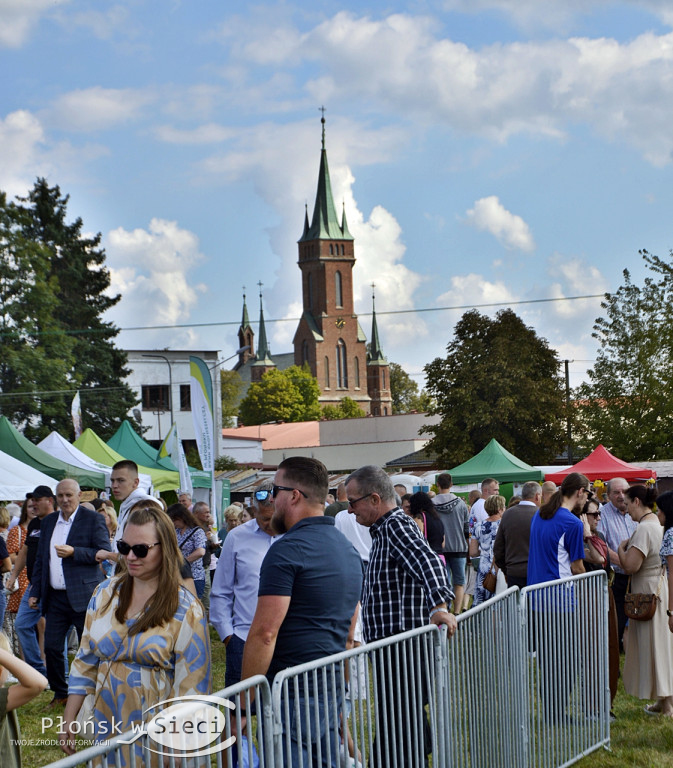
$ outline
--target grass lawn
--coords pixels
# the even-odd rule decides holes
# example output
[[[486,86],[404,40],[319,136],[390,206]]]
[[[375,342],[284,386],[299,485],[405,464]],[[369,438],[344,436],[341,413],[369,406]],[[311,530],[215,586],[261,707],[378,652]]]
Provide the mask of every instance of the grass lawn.
[[[577,765],[581,768],[673,768],[673,720],[644,714],[644,702],[625,695],[621,682],[614,708],[617,719],[611,726],[611,751],[601,749],[582,759]],[[33,746],[23,746],[22,751],[24,768],[40,768],[64,756],[58,746],[37,745],[37,740],[56,739],[56,724],[42,732],[42,717],[55,717],[44,709],[53,696],[48,690],[22,709],[19,714],[23,738],[36,742]],[[211,629],[213,664],[214,690],[221,690],[224,685],[225,654],[223,645]],[[498,765],[497,756],[493,756],[493,764]],[[505,766],[502,768],[518,768],[518,766]]]

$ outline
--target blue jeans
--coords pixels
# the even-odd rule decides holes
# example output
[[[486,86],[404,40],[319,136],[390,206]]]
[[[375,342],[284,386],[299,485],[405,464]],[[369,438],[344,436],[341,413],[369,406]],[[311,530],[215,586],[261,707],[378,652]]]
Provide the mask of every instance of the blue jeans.
[[[199,600],[203,597],[205,590],[205,579],[194,579],[195,588],[197,593]]]
[[[37,636],[36,628],[41,616],[41,610],[30,608],[28,604],[30,593],[30,587],[28,587],[23,595],[15,621],[15,631],[19,640],[25,661],[31,666],[45,676],[47,672],[45,664],[41,656]]]
[[[298,700],[295,696],[294,683],[290,683],[288,692],[289,718],[286,717],[285,707],[282,706],[281,718],[283,726],[282,745],[285,768],[297,768],[301,765],[305,766],[312,765],[318,768],[337,768],[340,764],[339,716],[343,708],[343,704],[340,700],[340,676],[337,671],[335,683],[336,689],[337,712],[333,707],[334,692],[330,675],[327,681],[326,692],[323,687],[323,680],[319,678],[317,694],[309,684],[308,691],[300,679]],[[318,743],[320,744],[321,762],[318,762]],[[307,739],[310,730],[311,742]],[[289,746],[287,739],[288,733],[290,737]],[[308,762],[310,752],[312,762]]]

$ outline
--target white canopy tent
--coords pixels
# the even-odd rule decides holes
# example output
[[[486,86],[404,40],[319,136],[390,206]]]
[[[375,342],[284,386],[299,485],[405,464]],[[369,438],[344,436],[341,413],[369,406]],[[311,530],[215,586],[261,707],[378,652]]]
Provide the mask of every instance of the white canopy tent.
[[[41,472],[21,462],[0,450],[0,499],[8,501],[17,501],[22,500],[39,485],[44,485],[54,490],[57,484],[56,480]]]
[[[39,443],[38,447],[56,458],[81,468],[101,472],[105,475],[105,484],[109,489],[112,467],[95,461],[71,444],[56,431],[53,431]],[[145,490],[152,488],[152,478],[147,474],[139,473],[139,487]]]

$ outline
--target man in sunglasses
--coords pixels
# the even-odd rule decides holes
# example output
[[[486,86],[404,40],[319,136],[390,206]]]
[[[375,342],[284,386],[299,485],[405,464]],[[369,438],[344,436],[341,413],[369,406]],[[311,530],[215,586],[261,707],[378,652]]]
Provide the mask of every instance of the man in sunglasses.
[[[262,564],[257,607],[244,649],[242,678],[264,673],[271,682],[280,670],[345,650],[354,621],[362,583],[362,566],[360,557],[353,547],[335,527],[333,518],[324,516],[324,505],[328,490],[328,473],[321,461],[304,457],[291,457],[280,463],[274,479],[273,491],[275,508],[272,519],[273,530],[286,534],[270,548]],[[324,757],[331,752],[335,767],[339,759],[334,747],[340,712],[331,705],[341,688],[338,671],[315,691],[309,681],[299,682],[299,728],[284,724],[290,734],[290,746],[285,756],[285,765],[299,766],[300,753],[304,766],[310,763],[309,750],[313,765],[327,765],[316,761],[319,744]],[[311,734],[319,733],[311,745],[306,743],[307,716],[311,718]],[[288,693],[291,720],[295,714],[294,686]],[[301,743],[297,741],[298,732],[305,736]],[[283,748],[288,747],[283,735]],[[317,711],[320,722],[314,720]]]
[[[240,681],[243,650],[256,609],[261,564],[275,539],[271,524],[274,508],[272,493],[273,483],[271,479],[262,481],[252,496],[253,520],[232,529],[225,538],[213,581],[210,599],[210,622],[215,628],[226,647],[225,688]]]

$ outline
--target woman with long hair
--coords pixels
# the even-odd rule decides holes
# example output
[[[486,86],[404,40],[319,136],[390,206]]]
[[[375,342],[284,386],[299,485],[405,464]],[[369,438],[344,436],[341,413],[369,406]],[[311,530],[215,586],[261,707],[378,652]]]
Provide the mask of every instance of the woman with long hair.
[[[205,589],[205,569],[203,563],[203,558],[206,553],[207,541],[205,533],[199,522],[189,510],[183,504],[177,503],[168,507],[167,513],[173,522],[176,531],[178,546],[182,554],[190,566],[198,598],[202,599]]]
[[[469,543],[469,553],[471,557],[479,556],[479,568],[475,591],[474,606],[481,604],[492,597],[493,593],[484,588],[483,584],[484,578],[491,569],[493,563],[495,538],[506,506],[506,498],[500,495],[492,495],[485,500],[484,510],[488,516],[485,520],[476,522],[472,538]]]
[[[94,593],[88,608],[82,641],[70,672],[69,695],[64,715],[65,724],[60,746],[68,755],[74,752],[74,734],[72,726],[87,694],[92,694],[96,736],[100,741],[110,736],[113,722],[123,733],[140,721],[149,708],[167,699],[188,695],[207,694],[211,691],[211,667],[209,635],[203,609],[199,601],[181,585],[180,569],[181,557],[172,520],[154,505],[140,502],[130,513],[122,537],[117,544],[122,560],[121,574],[101,583]]]
[[[411,495],[409,499],[409,515],[414,518],[421,529],[431,549],[436,553],[441,554],[444,542],[444,527],[442,521],[430,496],[424,492],[418,492]]]
[[[655,703],[644,709],[649,714],[657,714],[673,718],[673,637],[670,632],[667,614],[669,596],[668,581],[661,560],[660,551],[662,546],[663,530],[654,508],[657,498],[657,492],[652,486],[636,485],[627,489],[627,513],[637,523],[637,527],[629,539],[619,543],[618,554],[622,568],[630,577],[630,592],[635,593],[656,594],[659,598],[653,618],[648,621],[629,620],[628,629],[624,639],[625,657],[623,672],[624,687],[627,693],[641,699],[656,699]]]

